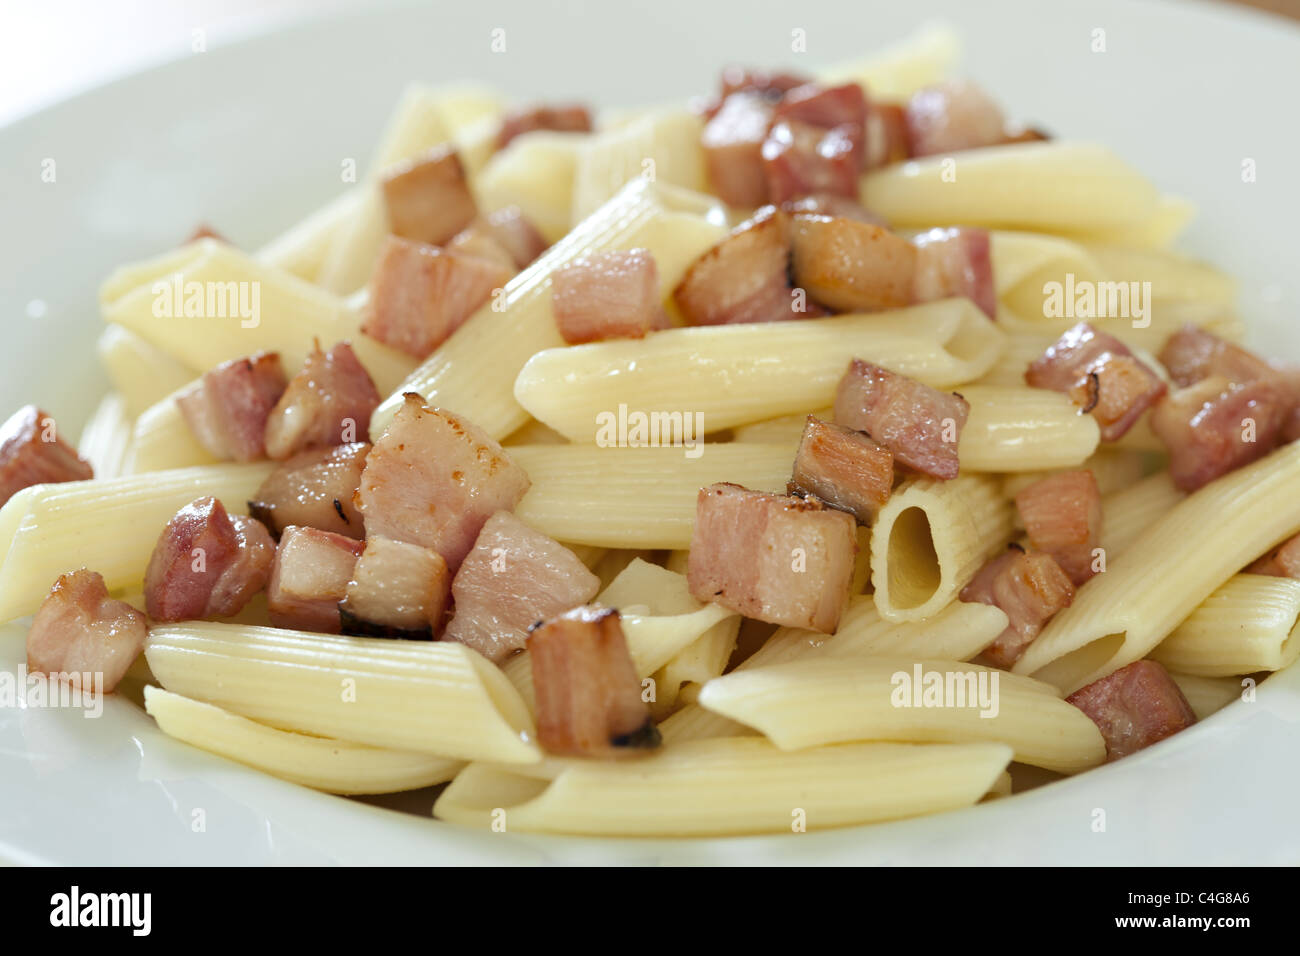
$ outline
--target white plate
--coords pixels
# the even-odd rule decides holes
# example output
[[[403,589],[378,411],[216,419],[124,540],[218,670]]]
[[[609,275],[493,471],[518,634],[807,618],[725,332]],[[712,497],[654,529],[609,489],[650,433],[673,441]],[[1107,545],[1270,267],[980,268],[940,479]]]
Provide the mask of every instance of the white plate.
[[[36,400],[70,429],[78,427],[106,384],[94,361],[97,283],[112,267],[168,248],[204,219],[245,247],[254,247],[341,190],[339,166],[347,156],[365,161],[401,88],[409,80],[482,80],[520,97],[583,98],[606,104],[650,104],[710,89],[723,62],[818,64],[856,56],[914,29],[920,4],[855,0],[817,6],[658,0],[634,15],[621,4],[444,4],[384,9],[304,26],[202,54],[114,83],[0,130],[5,186],[0,235],[0,306],[20,345],[0,356],[0,410]],[[1013,798],[938,817],[797,836],[695,841],[602,841],[480,833],[300,789],[168,740],[132,704],[113,699],[98,721],[65,710],[0,710],[0,859],[29,862],[119,864],[575,862],[992,863],[1139,863],[1296,862],[1300,857],[1294,805],[1300,782],[1300,669],[1264,683],[1255,703],[1237,703],[1184,734],[1120,763]],[[1242,277],[1242,311],[1270,353],[1300,356],[1292,324],[1300,301],[1294,221],[1300,206],[1300,135],[1286,104],[1296,85],[1300,32],[1280,20],[1215,5],[1096,0],[1083,3],[950,1],[931,5],[966,37],[965,71],[992,90],[1011,112],[1063,135],[1105,141],[1164,187],[1198,201],[1203,213],[1181,245]],[[0,630],[0,667],[21,667],[22,630]],[[490,52],[490,30],[506,30],[507,53]],[[1243,184],[1240,168],[1247,157],[1256,161],[1259,181]],[[806,30],[808,54],[790,53],[794,29]],[[1097,28],[1106,30],[1107,53],[1089,50]],[[55,160],[56,182],[40,178],[46,159]],[[1095,810],[1105,811],[1106,830],[1094,831]]]

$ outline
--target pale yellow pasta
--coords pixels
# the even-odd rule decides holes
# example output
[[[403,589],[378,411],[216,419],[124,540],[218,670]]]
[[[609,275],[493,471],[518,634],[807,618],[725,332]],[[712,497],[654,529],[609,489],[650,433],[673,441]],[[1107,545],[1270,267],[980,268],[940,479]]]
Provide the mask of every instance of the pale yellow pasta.
[[[121,283],[112,277],[100,292],[105,321],[127,327],[187,366],[207,370],[222,362],[247,356],[261,350],[279,351],[288,374],[297,372],[317,339],[325,349],[346,338],[381,392],[392,389],[414,368],[414,359],[360,333],[361,316],[343,300],[296,277],[262,264],[220,241],[209,239],[186,246],[189,258],[179,266],[167,256],[153,262],[127,268],[140,281],[131,289],[119,292]],[[199,314],[173,314],[193,304]]]
[[[245,513],[245,504],[272,469],[269,463],[177,469],[145,475],[32,486],[13,495],[0,512],[0,622],[34,612],[58,576],[84,566],[101,573],[109,590],[140,586],[159,534],[176,511],[200,496],[215,495],[233,513]]]
[[[968,421],[961,430],[958,451],[962,472],[988,471],[1003,472],[1078,466],[1097,450],[1101,434],[1095,419],[1089,415],[1081,415],[1072,401],[1064,393],[1026,387],[970,385],[958,389],[970,406]]]
[[[1042,303],[1042,279],[1044,275],[1058,279],[1067,272],[1074,273],[1078,280],[1097,281],[1105,278],[1102,268],[1084,245],[1068,238],[1042,233],[995,229],[990,236],[990,257],[996,293],[999,299],[1014,296],[1023,284],[1038,295],[1037,306],[1030,314],[1036,314]]]
[[[784,322],[677,328],[655,333],[641,341],[609,341],[540,352],[527,361],[515,384],[515,396],[526,411],[574,441],[598,441],[606,420],[601,413],[688,413],[701,419],[707,432],[829,405],[852,357],[859,356],[935,387],[948,387],[977,378],[988,370],[1001,352],[1004,336],[967,299],[950,299],[886,313]]]
[[[571,220],[577,222],[583,220],[611,198],[629,181],[638,176],[700,192],[708,191],[709,185],[701,141],[704,119],[699,113],[685,108],[674,107],[655,110],[618,128],[601,132],[589,138],[579,150],[574,179]]]
[[[82,431],[77,447],[80,455],[91,464],[95,478],[113,478],[121,474],[131,445],[131,421],[126,409],[126,403],[120,394],[113,392],[103,398]]]
[[[699,705],[759,730],[780,749],[789,750],[853,741],[879,740],[956,743],[997,742],[1013,747],[1016,761],[1064,773],[1075,773],[1103,763],[1107,754],[1104,741],[1092,719],[1043,684],[991,668],[949,660],[918,660],[913,657],[856,657],[852,659],[815,659],[745,670],[711,680],[700,692]]]
[[[1171,677],[1178,686],[1194,712],[1198,721],[1203,720],[1222,709],[1234,701],[1242,698],[1244,687],[1243,679],[1236,677],[1204,677],[1175,673],[1171,673]]]
[[[375,153],[370,168],[372,175],[378,175],[394,164],[412,158],[454,138],[458,132],[485,120],[498,121],[504,111],[504,102],[493,90],[470,84],[434,87],[414,84],[405,90]]]
[[[1073,234],[1135,226],[1157,211],[1161,196],[1152,184],[1109,149],[1095,144],[1058,141],[1006,145],[933,156],[897,164],[864,175],[861,182],[862,203],[896,226],[945,226],[957,223],[995,228]]]
[[[528,708],[499,669],[468,647],[455,641],[419,642],[328,635],[281,629],[217,623],[194,622],[153,626],[145,650],[150,669],[164,688],[282,729],[342,739],[384,748],[434,754],[448,758],[513,763],[540,760]]]
[[[450,822],[515,831],[634,836],[680,836],[791,832],[894,819],[973,805],[995,785],[1011,757],[1011,748],[996,744],[850,744],[783,753],[761,738],[725,738],[678,743],[637,761],[568,761],[550,781],[491,767],[480,777],[473,764],[451,783],[434,806],[434,815]]]
[[[1124,489],[1105,495],[1102,501],[1102,524],[1100,544],[1108,560],[1122,553],[1140,539],[1148,528],[1175,507],[1185,496],[1173,483],[1168,472],[1164,471],[1152,475]]]
[[[573,445],[514,446],[509,456],[528,472],[532,485],[515,510],[525,523],[561,541],[615,548],[673,549],[689,547],[699,489],[716,482],[730,481],[758,491],[784,491],[794,451],[790,446],[718,444],[701,446],[702,453],[691,459],[683,448],[607,448]]]
[[[837,65],[817,72],[818,79],[825,84],[856,82],[863,86],[868,96],[885,100],[904,100],[918,90],[942,81],[958,59],[961,49],[961,40],[952,29],[942,24],[927,24],[913,35],[861,60]]]
[[[1222,677],[1279,670],[1292,664],[1300,654],[1300,581],[1288,578],[1242,573],[1232,577],[1211,594],[1148,655],[1171,671],[1197,676]]]
[[[488,211],[517,205],[548,242],[557,242],[567,234],[577,220],[572,218],[574,185],[580,155],[592,134],[569,132],[535,131],[519,135],[487,162],[474,183],[476,196],[481,207]]]
[[[365,183],[359,187],[359,196],[347,219],[334,233],[324,254],[317,274],[316,283],[323,289],[338,295],[348,295],[364,287],[371,276],[383,244],[392,229],[386,204],[380,185],[373,183]]]
[[[702,603],[692,596],[685,575],[659,566],[637,556],[596,596],[595,603],[618,609],[645,608],[637,613],[660,615],[672,615],[689,613],[701,609]]]
[[[163,732],[176,739],[291,782],[327,792],[342,794],[375,794],[417,789],[449,781],[466,765],[462,762],[424,753],[377,748],[356,743],[280,730],[229,712],[215,706],[148,685],[144,689],[145,708]]]
[[[828,407],[805,413],[795,413],[735,427],[732,431],[732,442],[752,442],[772,444],[788,444],[792,447],[797,446],[810,415],[823,421],[834,421],[834,410]]]
[[[502,442],[503,446],[508,447],[519,445],[566,444],[568,440],[544,424],[533,419],[529,419],[527,423],[510,433]]]
[[[1015,665],[1015,673],[1035,675],[1070,692],[1148,654],[1163,639],[1210,594],[1247,563],[1278,542],[1300,530],[1300,497],[1293,492],[1300,477],[1300,444],[1291,444],[1198,490],[1154,522],[1131,547],[1109,560],[1108,569],[1081,588],[1072,605],[1056,615]]]
[[[1094,230],[1082,238],[1134,248],[1163,248],[1173,242],[1186,228],[1195,217],[1197,210],[1195,204],[1179,196],[1162,195],[1152,213],[1144,220],[1119,226]]]
[[[495,438],[504,437],[527,422],[529,416],[515,399],[512,389],[520,370],[534,353],[563,345],[552,311],[551,273],[572,261],[602,251],[646,248],[656,259],[662,292],[665,298],[692,261],[727,234],[722,209],[711,198],[637,179],[507,284],[501,297],[479,309],[376,410],[371,423],[372,433],[380,435],[401,403],[401,392],[416,391],[432,403],[466,415]]]
[[[131,451],[125,464],[127,473],[134,474],[178,468],[217,464],[220,460],[200,443],[185,420],[176,401],[177,394],[171,394],[143,412],[133,424]]]
[[[932,616],[953,600],[988,557],[1000,550],[1009,541],[1012,528],[1011,507],[1002,496],[997,480],[977,475],[965,475],[952,480],[913,479],[900,486],[881,509],[872,528],[871,563],[876,605],[882,617],[892,622],[916,621]]]
[[[256,251],[256,257],[269,265],[310,282],[316,282],[336,237],[355,217],[366,193],[365,187],[352,187]]]
[[[136,333],[116,324],[109,324],[101,335],[97,344],[99,358],[107,373],[115,391],[122,396],[126,413],[134,419],[152,405],[196,378],[200,372],[184,364]]]
[[[689,684],[700,685],[722,674],[735,648],[742,618],[737,616],[719,622],[682,650],[654,674],[656,698],[652,705],[662,712],[675,704],[683,687]]]

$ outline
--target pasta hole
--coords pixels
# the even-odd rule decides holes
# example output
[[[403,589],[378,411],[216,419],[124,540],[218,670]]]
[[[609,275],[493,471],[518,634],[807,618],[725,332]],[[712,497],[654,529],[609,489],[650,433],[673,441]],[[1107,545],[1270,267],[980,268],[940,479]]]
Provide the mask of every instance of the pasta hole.
[[[1034,673],[1033,677],[1067,690],[1077,688],[1086,678],[1099,670],[1119,652],[1125,643],[1126,635],[1121,632],[1101,637],[1053,661]]]
[[[940,568],[927,513],[919,507],[909,507],[900,513],[891,527],[888,549],[888,582],[890,598],[893,604],[900,609],[913,609],[926,603],[938,590],[941,579]]]

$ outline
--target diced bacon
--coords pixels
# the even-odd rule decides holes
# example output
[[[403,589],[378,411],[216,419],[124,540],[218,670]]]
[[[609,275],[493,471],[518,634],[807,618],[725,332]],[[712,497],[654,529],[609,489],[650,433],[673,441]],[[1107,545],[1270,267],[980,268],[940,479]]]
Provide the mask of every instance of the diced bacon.
[[[812,495],[831,506],[851,513],[863,524],[871,523],[892,492],[894,474],[893,455],[862,433],[808,416],[786,492],[793,495]]]
[[[501,262],[389,236],[377,261],[370,285],[371,301],[362,332],[420,359],[428,356],[514,275],[514,269]]]
[[[1099,546],[1103,515],[1100,494],[1095,475],[1087,469],[1056,473],[1028,485],[1016,495],[1015,502],[1033,547],[1052,556],[1076,586],[1093,577],[1093,550]]]
[[[323,354],[317,344],[307,356],[303,369],[291,380],[266,422],[265,442],[268,455],[275,459],[285,459],[305,449],[368,441],[370,416],[381,400],[378,390],[348,342],[341,342]]]
[[[792,120],[828,129],[843,125],[856,126],[860,131],[865,124],[868,111],[868,104],[861,86],[855,82],[826,88],[816,83],[809,83],[789,90],[775,106],[774,118]]]
[[[865,169],[871,170],[908,159],[910,155],[906,111],[901,104],[870,102],[867,115],[865,140],[866,144]]]
[[[1294,406],[1289,396],[1274,380],[1266,379],[1234,384],[1222,376],[1213,376],[1168,394],[1153,410],[1150,423],[1153,432],[1167,448],[1170,458],[1169,468],[1174,484],[1186,491],[1192,491],[1225,474],[1262,457],[1276,447]]]
[[[807,215],[844,218],[860,222],[886,227],[886,221],[863,207],[856,199],[827,193],[815,193],[785,202],[781,206],[782,211],[791,216]]]
[[[820,501],[756,492],[731,483],[719,483],[700,490],[688,566],[690,592],[701,601],[716,602],[751,618],[775,624],[834,633],[848,598],[856,551],[856,523],[849,514],[826,508]]]
[[[645,249],[599,253],[573,262],[553,274],[553,294],[555,318],[562,336],[568,344],[578,344],[612,338],[641,338],[651,331],[667,328],[670,324],[660,301],[658,272],[654,257]]]
[[[910,155],[920,157],[994,145],[1005,142],[1005,119],[1000,107],[981,89],[965,81],[950,81],[914,93],[905,109]]]
[[[659,746],[662,738],[642,697],[642,688],[616,610],[583,606],[539,624],[528,637],[537,712],[538,743],[551,754],[611,758]]]
[[[483,225],[486,232],[511,254],[517,268],[522,269],[530,264],[548,248],[548,244],[536,226],[526,218],[518,206],[509,206],[489,214]]]
[[[363,519],[354,502],[367,455],[371,447],[368,443],[358,442],[339,446],[309,450],[289,458],[267,477],[248,504],[250,514],[262,522],[277,539],[287,527],[294,525],[319,529],[358,539],[365,537]]]
[[[337,634],[341,629],[340,602],[344,600],[358,559],[363,551],[364,543],[315,528],[286,527],[276,551],[267,589],[267,601],[270,620],[277,627]]]
[[[741,91],[727,96],[718,111],[706,124],[701,139],[709,180],[715,193],[729,205],[746,208],[758,206],[768,201],[768,185],[763,156],[763,148],[771,122],[772,108],[769,102],[758,92]]]
[[[209,238],[228,243],[224,236],[219,233],[206,223],[200,223],[185,241],[182,245]]]
[[[737,227],[728,237],[705,253],[692,264],[673,292],[674,302],[691,325],[714,325],[777,321],[812,317],[825,314],[817,305],[796,294],[788,280],[789,246],[786,234],[787,217],[773,206],[758,210],[753,218]]]
[[[828,129],[793,120],[778,120],[772,124],[761,150],[768,200],[778,204],[810,193],[823,192],[856,198],[859,192],[858,179],[865,162],[862,128],[846,124]]]
[[[1109,761],[1117,760],[1158,742],[1194,724],[1196,716],[1177,684],[1160,664],[1150,660],[1138,660],[1078,690],[1065,699],[1084,712],[1099,728],[1105,741]]]
[[[838,387],[834,407],[834,416],[837,423],[863,432],[893,454],[896,463],[913,471],[941,479],[955,479],[959,470],[958,442],[969,413],[969,403],[959,394],[942,392],[907,377],[854,358]]]
[[[529,629],[541,620],[548,619],[590,601],[600,588],[600,581],[573,552],[547,536],[532,529],[509,512],[501,511],[489,518],[451,584],[456,610],[443,639],[460,641],[497,663],[524,647]]]
[[[988,561],[960,593],[960,601],[988,604],[999,608],[1007,615],[1009,623],[1006,628],[982,654],[982,659],[993,666],[1010,669],[1052,616],[1072,603],[1076,591],[1068,575],[1050,555],[1040,552],[1026,552],[1014,546],[1006,552]]]
[[[231,516],[218,499],[206,495],[181,508],[160,533],[145,574],[144,593],[147,613],[154,621],[176,621],[237,614],[253,595],[267,586],[276,545],[265,527],[255,519],[239,515]]]
[[[338,606],[343,633],[355,635],[430,640],[441,625],[450,589],[451,578],[444,560],[436,551],[380,536],[372,536],[366,540],[363,550],[355,565],[343,599]]]
[[[988,231],[980,228],[937,228],[916,236],[913,241],[917,248],[914,294],[916,302],[927,302],[953,297],[964,297],[975,303],[990,319],[996,319],[997,303]]]
[[[1300,579],[1300,534],[1289,539],[1267,554],[1258,559],[1245,569],[1245,573],[1251,573]]]
[[[1214,375],[1226,377],[1231,382],[1243,383],[1276,375],[1278,371],[1263,359],[1192,324],[1186,324],[1167,340],[1157,356],[1176,385],[1186,387]]]
[[[74,683],[84,691],[98,689],[107,692],[113,691],[143,648],[148,633],[145,615],[123,601],[110,599],[103,577],[98,573],[83,569],[60,575],[35,615],[26,638],[27,671]]]
[[[734,93],[744,91],[758,93],[772,103],[778,103],[786,93],[810,83],[809,78],[796,74],[785,72],[731,66],[724,68],[721,79],[721,94],[724,98]]]
[[[15,494],[25,488],[37,484],[91,479],[94,473],[91,465],[79,456],[74,448],[60,437],[54,419],[32,404],[21,408],[0,426],[0,507]]]
[[[378,439],[368,456],[357,497],[368,535],[380,535],[429,547],[441,554],[454,574],[490,516],[497,511],[513,509],[531,484],[526,474],[492,438],[471,422],[444,409],[428,407],[420,395],[409,392],[384,435]]]
[[[1140,362],[1120,340],[1085,323],[1080,323],[1070,329],[1040,357],[1032,362],[1025,374],[1025,381],[1032,387],[1064,392],[1085,412],[1091,412],[1097,420],[1103,441],[1114,441],[1121,437],[1137,422],[1141,415],[1165,394],[1167,386],[1153,371]]]
[[[458,154],[450,144],[442,144],[420,157],[397,165],[386,172],[381,184],[391,233],[402,238],[435,245],[446,242],[467,226],[476,216],[477,208]]]
[[[200,380],[176,397],[177,404],[195,438],[210,452],[219,458],[245,462],[266,457],[265,434],[268,418],[288,384],[277,352],[261,352],[250,357],[225,362],[203,375]]]
[[[912,302],[917,259],[916,247],[882,227],[841,217],[800,215],[793,217],[793,281],[805,289],[815,301],[833,310],[846,312],[891,309],[907,305]]]
[[[589,108],[582,104],[559,104],[555,105],[539,105],[515,111],[504,117],[497,139],[497,147],[502,150],[516,137],[524,133],[542,130],[562,132],[590,132],[593,128]]]

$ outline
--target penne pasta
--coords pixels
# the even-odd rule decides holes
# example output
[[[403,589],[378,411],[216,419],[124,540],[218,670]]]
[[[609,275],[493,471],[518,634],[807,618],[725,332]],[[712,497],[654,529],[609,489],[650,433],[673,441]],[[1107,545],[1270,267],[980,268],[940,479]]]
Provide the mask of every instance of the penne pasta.
[[[448,786],[433,808],[436,817],[454,823],[511,830],[599,835],[679,836],[790,832],[901,818],[974,804],[995,785],[1011,756],[1010,748],[998,744],[928,745],[875,743],[833,746],[789,753],[755,737],[682,742],[654,756],[631,762],[568,761],[551,780],[471,765]]]
[[[288,781],[327,792],[341,794],[376,794],[423,788],[448,781],[466,765],[462,762],[424,753],[382,749],[344,741],[279,730],[204,703],[152,686],[144,687],[145,709],[168,736]]]
[[[1002,549],[1011,538],[1013,512],[994,479],[976,475],[965,475],[950,481],[913,479],[898,487],[879,513],[871,531],[871,564],[876,606],[882,618],[895,623],[922,620],[933,615],[950,603],[988,557]]]
[[[1198,721],[1203,720],[1222,709],[1234,701],[1242,698],[1245,680],[1234,677],[1213,678],[1174,673],[1170,675],[1175,681],[1194,712]]]
[[[336,198],[259,249],[255,257],[271,266],[310,282],[316,282],[336,237],[356,216],[366,191],[363,187],[354,187]]]
[[[152,672],[165,689],[279,728],[391,749],[426,753],[462,760],[489,760],[502,763],[535,762],[540,758],[528,709],[500,670],[466,646],[453,641],[423,642],[337,636],[280,629],[218,623],[193,622],[153,626],[144,650]]]
[[[915,227],[944,226],[954,223],[987,227],[1070,235],[1135,227],[1160,209],[1161,197],[1153,185],[1110,150],[1100,145],[1062,141],[1048,141],[989,147],[951,155],[930,156],[867,173],[861,180],[861,202],[894,225]]]
[[[148,408],[197,377],[198,371],[177,360],[136,333],[116,324],[109,324],[97,342],[97,351],[115,391],[122,396],[126,414],[131,418],[138,417]]]
[[[1092,472],[1097,482],[1100,493],[1104,496],[1115,494],[1131,487],[1142,480],[1148,469],[1152,456],[1137,451],[1102,447],[1078,466],[1040,471],[1033,471],[1010,475],[1003,480],[1002,490],[1005,497],[1012,499],[1026,487],[1046,477],[1065,471],[1084,469]]]
[[[785,322],[671,329],[653,334],[644,341],[612,341],[539,352],[526,363],[515,384],[515,397],[528,412],[575,442],[598,441],[604,414],[616,413],[621,407],[646,414],[672,412],[700,415],[708,432],[829,405],[852,357],[867,356],[873,362],[936,387],[949,387],[984,375],[1000,353],[1004,337],[968,299],[951,299],[887,313]]]
[[[817,73],[819,81],[829,84],[856,82],[862,85],[869,96],[889,100],[905,99],[918,90],[942,81],[959,58],[961,47],[960,38],[947,26],[942,24],[928,24],[914,34],[862,60],[837,65]]]
[[[1061,468],[1080,465],[1095,452],[1100,441],[1100,432],[1094,417],[1081,414],[1067,395],[1043,389],[971,385],[961,387],[960,393],[970,404],[969,418],[959,434],[959,456],[962,472],[990,471],[1001,472]]]
[[[110,591],[139,586],[161,530],[179,508],[204,495],[216,496],[233,513],[245,513],[245,504],[272,469],[270,463],[177,469],[138,476],[31,486],[13,496],[0,511],[0,542],[6,548],[0,560],[0,622],[34,613],[58,575],[84,565],[100,573]]]
[[[1223,677],[1284,669],[1300,657],[1300,580],[1243,573],[1232,577],[1211,594],[1148,655],[1171,671],[1193,676]]]
[[[491,210],[517,205],[548,242],[553,243],[565,237],[577,220],[571,218],[574,211],[574,186],[581,153],[592,137],[585,133],[543,131],[522,133],[488,161],[475,180],[475,191],[480,207]]]
[[[127,473],[134,474],[178,468],[194,467],[217,464],[220,460],[198,441],[182,414],[174,392],[143,412],[135,422],[133,428],[130,454],[125,464]]]
[[[1142,537],[1144,532],[1179,503],[1186,496],[1175,487],[1167,472],[1160,472],[1146,478],[1127,488],[1105,495],[1102,504],[1101,546],[1109,559],[1124,552]]]
[[[507,284],[501,297],[479,309],[376,410],[371,422],[372,434],[382,434],[406,391],[418,392],[430,403],[471,415],[475,423],[496,438],[503,437],[528,422],[528,415],[515,399],[511,388],[520,370],[534,353],[563,345],[552,311],[551,273],[569,262],[602,251],[646,248],[656,259],[662,295],[666,296],[692,261],[727,234],[720,205],[707,197],[640,180],[632,183]]]
[[[218,240],[207,239],[187,246],[188,260],[178,265],[168,256],[127,269],[139,282],[123,292],[120,276],[111,277],[100,292],[105,320],[128,328],[185,365],[203,369],[262,350],[279,351],[290,374],[300,368],[316,340],[326,349],[342,339],[350,340],[356,354],[382,393],[392,388],[415,367],[413,359],[360,333],[360,314],[338,298],[302,280],[258,262]]]
[[[78,443],[79,454],[92,465],[96,479],[113,478],[122,474],[131,443],[131,422],[126,410],[125,399],[114,391],[103,398],[83,430]]]
[[[698,489],[719,481],[731,481],[759,491],[784,491],[795,449],[789,446],[718,444],[698,446],[702,453],[691,459],[682,448],[604,448],[593,446],[514,446],[508,455],[528,473],[533,485],[514,510],[524,522],[559,541],[606,547],[662,549],[689,548],[695,518]]]
[[[574,178],[571,221],[581,222],[614,196],[628,182],[638,176],[702,193],[708,191],[709,185],[701,142],[704,120],[697,112],[683,108],[667,108],[653,111],[618,128],[599,133],[589,138],[579,150]]]
[[[700,692],[699,705],[759,730],[782,751],[853,741],[880,740],[953,743],[996,742],[1013,747],[1015,761],[1064,773],[1075,773],[1103,763],[1107,752],[1100,732],[1088,716],[1041,683],[985,667],[954,661],[917,659],[910,657],[807,660],[748,670],[711,680]]]
[[[1015,665],[1015,673],[1035,675],[1070,692],[1148,654],[1162,640],[1206,598],[1243,566],[1278,542],[1300,530],[1300,498],[1292,492],[1300,476],[1300,445],[1292,444],[1211,483],[1186,498],[1153,523],[1131,547],[1110,559],[1106,571],[1081,588],[1073,604],[1054,617]],[[1206,533],[1215,527],[1224,533]]]

